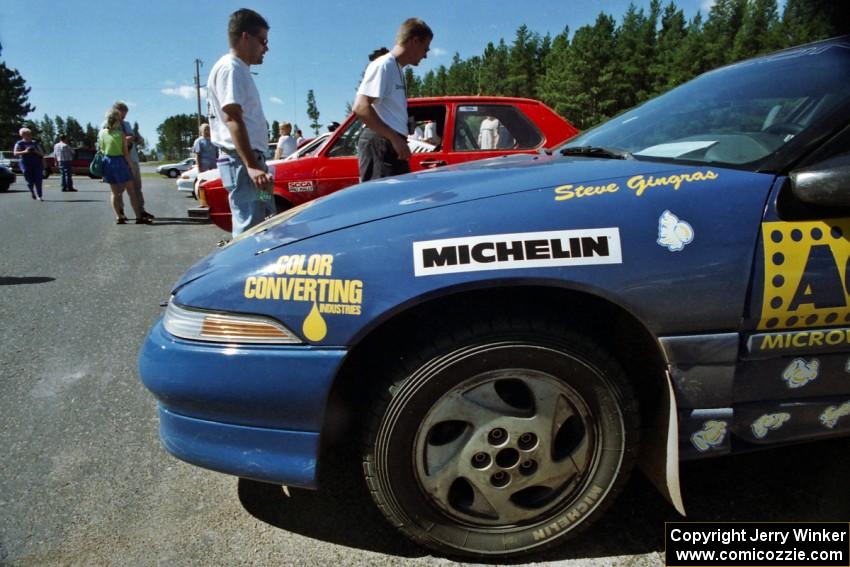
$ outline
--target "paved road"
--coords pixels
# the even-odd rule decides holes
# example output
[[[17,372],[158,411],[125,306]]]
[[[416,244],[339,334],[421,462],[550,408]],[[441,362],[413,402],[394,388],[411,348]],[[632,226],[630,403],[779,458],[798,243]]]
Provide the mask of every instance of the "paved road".
[[[0,338],[0,565],[444,565],[448,563],[404,542],[373,510],[359,483],[345,475],[352,470],[342,465],[332,472],[331,487],[323,492],[294,491],[287,498],[279,488],[251,483],[190,466],[169,457],[159,445],[154,401],[137,379],[136,356],[146,332],[159,316],[172,284],[190,264],[207,254],[224,234],[213,226],[186,220],[185,209],[192,201],[175,191],[173,180],[145,179],[148,208],[158,217],[155,226],[114,225],[106,185],[77,177],[78,193],[59,193],[56,176],[48,180],[45,203],[33,202],[20,182],[0,198]],[[849,521],[850,517],[850,442],[842,440],[684,466],[685,501],[693,520]],[[680,519],[640,475],[636,475],[613,510],[579,542],[538,559],[548,565],[663,565],[663,521]]]

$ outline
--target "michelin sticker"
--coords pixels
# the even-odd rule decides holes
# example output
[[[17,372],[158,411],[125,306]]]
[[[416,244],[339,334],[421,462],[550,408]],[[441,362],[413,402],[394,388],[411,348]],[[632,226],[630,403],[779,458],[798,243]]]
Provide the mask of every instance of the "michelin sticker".
[[[818,371],[820,363],[818,359],[814,359],[809,362],[801,358],[795,358],[784,371],[782,376],[790,389],[801,388],[818,377]]]
[[[333,254],[301,255],[282,255],[267,271],[273,274],[246,277],[244,288],[244,298],[251,300],[273,300],[311,303],[312,307],[302,326],[302,331],[305,337],[313,342],[322,340],[327,335],[327,323],[322,315],[337,315],[360,316],[363,299],[363,281],[356,279],[343,279],[333,277]]]
[[[718,178],[718,174],[711,170],[697,171],[692,172],[658,177],[653,176],[637,175],[631,177],[626,181],[626,185],[636,197],[642,197],[648,189],[671,187],[676,192],[684,185],[689,185],[696,182],[713,181]],[[554,188],[555,200],[559,202],[592,197],[619,192],[621,186],[615,182],[598,185],[566,184]]]
[[[491,270],[519,269],[614,264],[622,264],[619,228],[613,227],[593,229],[488,235],[417,242],[413,243],[414,268],[416,277],[434,275]]]
[[[675,215],[666,209],[659,219],[658,226],[658,237],[657,242],[660,246],[665,247],[672,252],[678,252],[684,249],[685,246],[693,241],[694,235],[694,231],[690,224],[681,220]]]
[[[707,451],[711,448],[721,446],[727,433],[728,423],[724,421],[710,420],[704,423],[702,429],[691,434],[691,442],[696,449],[701,452]]]
[[[850,400],[838,406],[829,406],[820,416],[820,422],[826,427],[830,429],[834,429],[838,423],[840,418],[850,415]]]
[[[760,417],[751,425],[751,429],[755,437],[759,439],[764,439],[770,430],[777,430],[790,420],[790,413],[784,413],[765,414]]]

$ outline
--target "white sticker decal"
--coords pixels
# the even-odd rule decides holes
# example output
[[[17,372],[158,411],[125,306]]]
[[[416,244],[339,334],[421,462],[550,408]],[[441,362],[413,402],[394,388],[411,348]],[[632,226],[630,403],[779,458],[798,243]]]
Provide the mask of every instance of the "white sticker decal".
[[[850,415],[850,400],[838,406],[830,406],[820,415],[820,422],[826,427],[830,429],[836,428],[839,418]]]
[[[789,388],[793,389],[802,387],[814,380],[818,377],[819,361],[817,358],[807,362],[804,358],[795,358],[788,366],[783,373],[782,377],[786,382]]]
[[[658,228],[658,236],[657,243],[672,252],[677,252],[682,250],[688,244],[693,241],[694,235],[694,231],[690,224],[684,221],[679,220],[679,218],[668,210],[665,210],[659,219]]]
[[[445,274],[491,270],[518,269],[611,264],[622,264],[619,229],[615,227],[607,228],[490,235],[417,242],[413,242],[414,267],[416,277]]]
[[[290,193],[309,192],[314,191],[314,182],[310,180],[305,181],[292,181],[288,182],[288,190]]]
[[[478,111],[478,107],[476,106],[462,106],[458,107],[458,112],[476,112]]]
[[[702,429],[696,432],[691,435],[691,442],[698,451],[704,452],[710,449],[721,445],[726,435],[728,427],[728,423],[724,421],[710,420],[704,423]]]
[[[783,426],[785,422],[789,421],[791,417],[789,413],[775,413],[773,414],[766,414],[757,419],[751,426],[751,430],[756,438],[761,439],[765,437],[770,430],[776,430]]]

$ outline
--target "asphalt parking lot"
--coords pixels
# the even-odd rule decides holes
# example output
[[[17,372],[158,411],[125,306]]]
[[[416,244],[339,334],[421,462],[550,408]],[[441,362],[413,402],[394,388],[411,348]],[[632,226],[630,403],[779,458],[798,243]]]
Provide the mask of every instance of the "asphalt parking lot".
[[[247,482],[178,462],[160,447],[154,400],[137,379],[136,359],[145,334],[161,313],[172,283],[194,262],[208,254],[225,234],[214,226],[187,219],[185,210],[195,202],[176,191],[173,179],[145,177],[146,206],[157,218],[154,226],[115,225],[108,203],[108,186],[76,176],[77,193],[61,193],[56,175],[46,181],[45,203],[32,201],[20,177],[9,193],[0,194],[0,311],[2,346],[0,358],[0,448],[0,565],[452,565],[406,542],[377,514],[357,477],[358,465],[341,452],[322,478],[328,489],[318,492],[291,490],[289,497],[278,487]],[[850,517],[850,440],[845,439],[683,465],[682,478],[689,521],[845,521]],[[682,519],[638,473],[613,508],[577,541],[534,560],[544,565],[663,565],[663,522]]]

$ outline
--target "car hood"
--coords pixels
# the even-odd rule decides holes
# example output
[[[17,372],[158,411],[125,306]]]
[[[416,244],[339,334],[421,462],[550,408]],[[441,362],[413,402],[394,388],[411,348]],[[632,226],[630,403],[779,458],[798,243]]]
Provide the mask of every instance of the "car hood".
[[[567,157],[523,154],[489,159],[373,181],[350,187],[280,214],[245,233],[228,245],[205,258],[184,275],[175,288],[224,267],[232,267],[252,257],[301,240],[387,218],[414,213],[418,211],[509,194],[552,188],[566,183],[588,184],[604,180],[639,175],[656,175],[663,172],[690,171],[693,167],[660,162]]]

